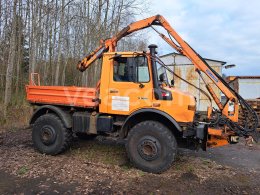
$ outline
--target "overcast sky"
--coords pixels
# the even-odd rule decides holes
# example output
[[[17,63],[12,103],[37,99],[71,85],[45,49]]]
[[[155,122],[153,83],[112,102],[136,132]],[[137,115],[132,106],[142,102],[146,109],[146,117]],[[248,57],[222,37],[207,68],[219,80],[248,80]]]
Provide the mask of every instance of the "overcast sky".
[[[142,14],[139,19],[153,15],[159,14],[164,16],[178,33],[203,57],[227,62],[227,64],[236,64],[237,67],[222,71],[228,75],[260,75],[260,0],[252,0],[248,1],[242,0],[153,0],[151,4],[151,12]],[[148,34],[150,43],[155,43],[159,46],[160,54],[164,54],[174,51],[157,37],[155,33],[151,33],[151,29]]]

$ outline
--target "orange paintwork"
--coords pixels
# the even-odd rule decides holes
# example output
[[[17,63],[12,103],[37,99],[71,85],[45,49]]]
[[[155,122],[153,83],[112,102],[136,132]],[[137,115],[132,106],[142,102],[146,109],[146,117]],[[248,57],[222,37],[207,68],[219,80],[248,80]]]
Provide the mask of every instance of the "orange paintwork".
[[[218,136],[214,136],[214,134],[207,142],[207,146],[210,147],[216,147],[223,146],[229,144],[228,140],[226,138]]]
[[[191,60],[197,70],[205,73],[212,81],[225,95],[229,101],[234,102],[234,111],[229,112],[229,103],[223,106],[218,102],[219,98],[213,98],[218,105],[223,115],[236,122],[238,121],[238,101],[236,96],[226,86],[191,47],[185,42],[162,16],[158,15],[146,19],[135,22],[129,25],[112,38],[101,42],[100,46],[78,64],[77,68],[82,71],[86,70],[97,59],[103,57],[100,85],[96,88],[67,87],[57,86],[36,86],[31,84],[27,87],[27,97],[28,101],[33,103],[65,105],[83,107],[98,107],[99,112],[103,113],[121,115],[129,115],[135,111],[144,108],[151,108],[160,110],[168,114],[178,122],[193,122],[195,111],[190,109],[196,105],[194,97],[190,93],[185,93],[174,87],[166,89],[172,93],[173,101],[159,100],[155,100],[153,90],[152,69],[150,55],[146,53],[150,77],[149,83],[142,83],[144,87],[139,87],[140,83],[128,82],[115,82],[113,79],[113,61],[112,57],[117,53],[127,57],[132,57],[137,56],[138,52],[116,52],[117,42],[122,38],[136,31],[155,25],[161,26],[171,35],[175,42],[160,33],[159,34],[167,43],[180,53],[184,55]],[[214,135],[213,130],[208,134],[212,133],[209,143],[216,145],[223,145],[228,141],[220,135]],[[123,109],[114,109],[113,106],[117,102],[122,103]],[[93,102],[95,98],[99,98],[101,103]],[[144,52],[139,52],[140,55]]]
[[[208,128],[208,134],[210,135],[221,136],[222,134],[223,129],[222,131],[222,129],[218,129]]]
[[[209,106],[207,109],[207,118],[210,119],[211,117],[212,111],[213,111],[212,107]]]
[[[81,107],[95,107],[99,104],[96,104],[98,103],[91,101],[96,98],[96,89],[94,88],[86,88],[71,86],[72,87],[56,86],[43,86],[27,85],[26,88],[27,96],[27,100],[31,103],[49,104],[58,105],[65,105]]]
[[[205,73],[222,92],[227,98],[235,103],[235,108],[238,108],[238,101],[236,96],[226,87],[224,83],[219,80],[213,71],[209,69],[209,68],[196,52],[188,45],[170,25],[162,15],[156,15],[151,17],[132,23],[126,27],[113,37],[101,43],[101,45],[93,52],[85,58],[78,64],[77,68],[82,71],[86,70],[94,61],[107,51],[111,52],[115,52],[117,43],[120,39],[134,32],[150,27],[154,25],[158,25],[163,27],[172,37],[176,42],[174,42],[170,39],[164,35],[160,33],[155,29],[154,29],[159,35],[161,37],[172,47],[180,53],[184,55],[191,60],[197,70]],[[231,115],[228,112],[228,104],[223,108],[218,98],[213,96],[214,101],[215,101],[224,115],[236,123],[238,120],[238,109],[235,109],[235,113]]]
[[[239,110],[239,106],[238,102],[235,102],[234,107],[234,109],[235,107],[234,112],[231,113],[227,110],[229,110],[229,104],[227,103],[222,111],[222,113],[226,116],[228,116],[228,118],[235,122],[238,122]]]
[[[193,122],[195,110],[189,110],[188,106],[195,107],[196,104],[194,96],[188,93],[182,91],[174,87],[166,89],[172,93],[173,101],[155,100],[153,90],[153,84],[150,59],[147,60],[149,69],[150,79],[148,83],[142,83],[145,87],[139,88],[140,83],[128,82],[115,82],[113,79],[113,59],[110,58],[116,54],[113,52],[110,53],[105,53],[103,57],[103,65],[100,84],[99,98],[101,99],[101,103],[94,102],[91,100],[98,98],[96,97],[98,89],[94,88],[71,87],[57,86],[36,86],[30,81],[30,85],[26,86],[27,94],[27,100],[32,103],[63,105],[81,107],[94,107],[99,106],[99,112],[108,114],[129,115],[135,111],[144,108],[153,108],[164,112],[170,115],[178,122]],[[119,97],[125,97],[129,98],[129,110],[126,111],[112,110],[112,98],[116,96]],[[124,57],[132,57],[139,53],[128,52],[116,52]],[[145,56],[149,58],[149,54]],[[109,92],[113,90],[113,94]]]
[[[209,126],[208,131],[209,138],[207,142],[208,147],[216,147],[223,146],[229,144],[228,139],[229,136],[232,135],[232,132],[226,132],[226,130],[220,129],[210,128]]]
[[[193,110],[188,110],[188,106],[195,106],[196,104],[194,96],[188,93],[183,92],[175,87],[166,89],[172,93],[173,101],[155,100],[153,90],[153,84],[150,59],[148,59],[148,65],[150,76],[150,81],[146,83],[141,83],[145,86],[142,88],[139,87],[140,83],[128,82],[117,82],[113,81],[113,60],[109,59],[116,54],[113,52],[110,53],[105,53],[103,56],[103,66],[101,76],[100,94],[101,102],[99,106],[99,111],[103,113],[125,115],[129,115],[135,111],[144,108],[151,108],[160,110],[168,114],[173,117],[176,121],[181,122],[193,122],[195,111]],[[129,111],[120,111],[112,109],[112,96],[129,97]],[[137,52],[117,52],[117,54],[121,54],[123,58],[124,57],[132,57],[138,54]],[[142,55],[142,52],[138,53]],[[149,55],[146,56],[149,58]],[[106,81],[108,82],[101,82]],[[113,93],[109,92],[112,91]]]

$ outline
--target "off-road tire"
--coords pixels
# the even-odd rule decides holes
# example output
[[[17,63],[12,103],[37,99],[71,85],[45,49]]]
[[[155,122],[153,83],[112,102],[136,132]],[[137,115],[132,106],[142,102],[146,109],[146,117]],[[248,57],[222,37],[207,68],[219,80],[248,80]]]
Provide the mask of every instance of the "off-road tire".
[[[175,158],[177,151],[177,143],[175,138],[172,132],[166,127],[162,124],[158,122],[154,121],[144,121],[134,126],[130,131],[128,135],[126,145],[126,149],[128,157],[135,167],[142,170],[146,172],[155,173],[160,173],[168,169],[172,164]],[[145,151],[147,146],[151,148],[150,151],[148,149],[149,156]],[[157,151],[155,156],[154,151]]]
[[[33,126],[32,135],[32,140],[35,147],[39,152],[50,155],[56,155],[63,152],[67,149],[68,149],[71,143],[73,138],[71,129],[67,129],[64,125],[60,118],[57,115],[53,114],[46,114],[41,116],[35,121],[35,122]],[[43,137],[44,131],[50,131],[52,135],[51,137],[51,141],[49,140],[44,140]],[[49,141],[51,143],[43,143]]]

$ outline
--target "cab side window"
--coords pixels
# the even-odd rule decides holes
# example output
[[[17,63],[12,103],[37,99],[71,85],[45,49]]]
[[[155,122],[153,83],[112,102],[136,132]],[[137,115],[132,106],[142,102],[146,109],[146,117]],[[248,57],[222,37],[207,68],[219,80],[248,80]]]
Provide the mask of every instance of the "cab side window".
[[[113,77],[114,81],[123,82],[128,82],[130,81],[128,76],[130,75],[128,75],[127,58],[123,58],[121,57],[114,60],[114,73]]]
[[[148,66],[147,59],[146,57],[141,57],[137,58],[137,82],[140,83],[146,83],[150,81],[149,70]]]
[[[149,82],[150,78],[149,77],[149,71],[148,67],[147,60],[144,56],[140,56],[138,57],[121,57],[114,59],[113,76],[113,80],[119,82]]]

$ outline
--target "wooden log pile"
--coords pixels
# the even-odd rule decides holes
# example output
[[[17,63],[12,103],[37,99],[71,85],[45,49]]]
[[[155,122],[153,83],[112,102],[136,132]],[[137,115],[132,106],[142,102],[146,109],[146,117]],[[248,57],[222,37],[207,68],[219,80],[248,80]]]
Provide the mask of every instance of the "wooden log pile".
[[[259,120],[259,124],[257,130],[260,131],[260,99],[249,99],[251,100],[246,100],[249,105],[254,109],[258,116]],[[239,112],[239,120],[242,120],[244,118],[243,111],[240,107]]]

